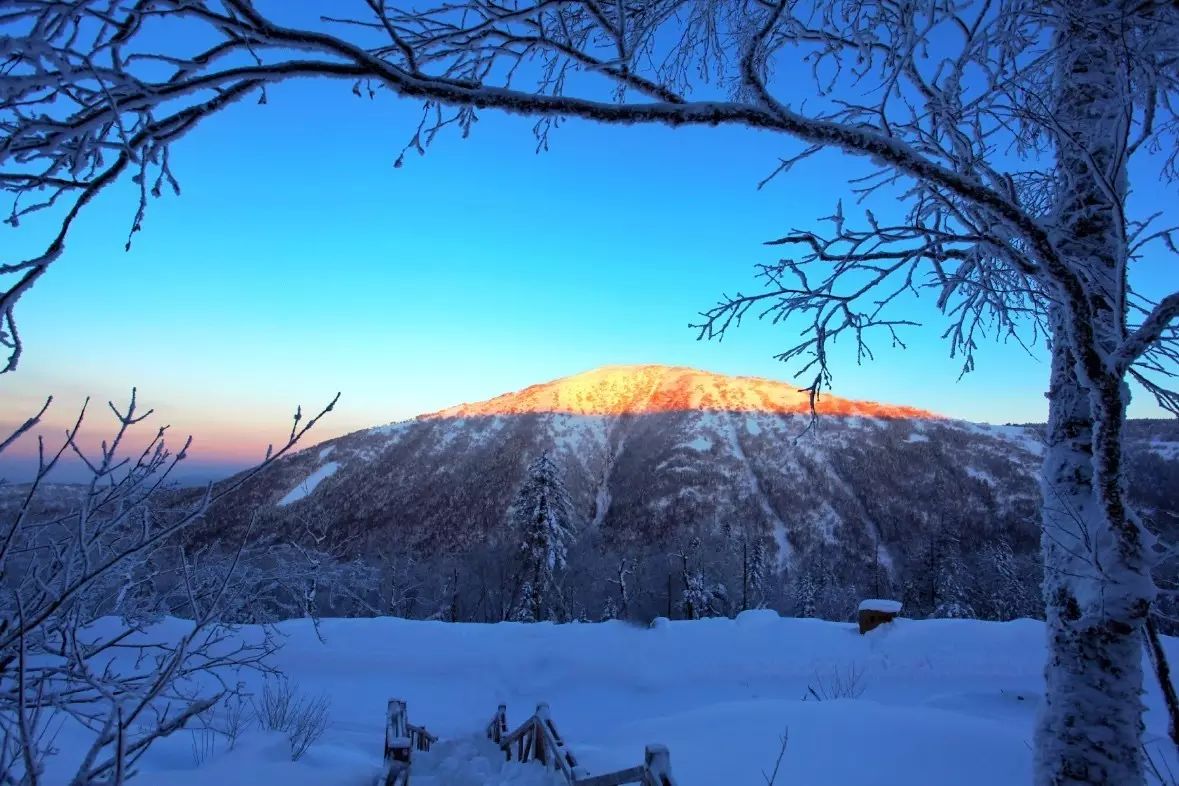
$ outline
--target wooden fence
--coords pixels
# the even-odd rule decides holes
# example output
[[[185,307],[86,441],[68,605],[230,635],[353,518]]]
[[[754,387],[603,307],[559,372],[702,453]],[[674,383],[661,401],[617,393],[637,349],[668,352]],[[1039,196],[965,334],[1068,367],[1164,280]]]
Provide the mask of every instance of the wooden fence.
[[[428,751],[437,739],[424,728],[408,722],[406,701],[392,698],[388,704],[384,756],[384,772],[380,786],[408,786],[412,751]]]
[[[541,702],[534,714],[515,730],[507,732],[506,705],[500,705],[487,728],[487,736],[500,746],[509,760],[515,759],[520,762],[536,760],[561,773],[569,786],[622,786],[626,784],[638,784],[642,786],[677,786],[671,772],[669,750],[663,745],[647,745],[643,764],[608,774],[592,776],[579,764],[552,721],[548,705]]]

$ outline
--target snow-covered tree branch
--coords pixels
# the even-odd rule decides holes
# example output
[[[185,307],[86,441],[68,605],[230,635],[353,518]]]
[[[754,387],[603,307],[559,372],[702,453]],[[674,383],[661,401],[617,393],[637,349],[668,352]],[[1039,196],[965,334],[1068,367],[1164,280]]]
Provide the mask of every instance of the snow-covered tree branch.
[[[231,671],[243,668],[267,669],[265,658],[276,646],[269,638],[254,642],[235,640],[224,618],[236,602],[235,571],[252,534],[248,530],[230,549],[230,559],[215,566],[196,565],[186,550],[183,536],[201,521],[210,504],[228,495],[290,451],[335,403],[302,424],[297,416],[289,440],[242,477],[181,504],[167,494],[170,478],[186,457],[190,439],[174,454],[165,444],[166,427],[159,428],[139,451],[128,447],[135,429],[153,413],[140,411],[134,390],[125,409],[109,405],[117,426],[112,436],[92,452],[83,441],[85,406],[57,449],[50,451],[39,437],[37,473],[5,518],[0,548],[0,783],[25,786],[41,783],[47,757],[57,753],[53,738],[62,723],[78,724],[91,732],[87,750],[67,752],[65,766],[73,769],[72,784],[123,783],[134,771],[135,763],[154,742],[175,732],[237,690]],[[89,470],[89,481],[72,494],[64,516],[39,511],[52,470],[70,452]],[[151,627],[170,613],[185,617],[171,633],[154,632]],[[39,414],[16,430],[21,435],[35,427]],[[166,601],[169,593],[186,599],[176,606]]]

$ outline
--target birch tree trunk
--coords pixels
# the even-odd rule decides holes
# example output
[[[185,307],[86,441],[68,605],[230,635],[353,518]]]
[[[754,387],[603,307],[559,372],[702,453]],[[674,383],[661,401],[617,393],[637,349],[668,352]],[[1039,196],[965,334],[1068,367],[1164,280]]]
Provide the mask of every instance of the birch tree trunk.
[[[1143,783],[1141,631],[1154,596],[1146,534],[1126,507],[1121,450],[1128,390],[1112,356],[1126,334],[1126,230],[1124,217],[1128,123],[1125,97],[1130,88],[1120,46],[1134,17],[1120,2],[1091,1],[1056,4],[1059,17],[1056,115],[1060,124],[1057,157],[1057,244],[1082,287],[1063,287],[1051,315],[1053,331],[1049,421],[1042,474],[1044,583],[1049,651],[1045,700],[1037,732],[1036,781],[1041,786],[1073,784],[1114,784],[1132,786]]]
[[[1042,786],[1072,784],[1114,784],[1132,786],[1145,782],[1140,754],[1142,723],[1141,617],[1128,618],[1100,605],[1107,578],[1098,574],[1100,555],[1094,551],[1105,518],[1094,492],[1094,423],[1091,414],[1091,393],[1077,381],[1075,358],[1062,341],[1053,345],[1051,400],[1042,482],[1044,499],[1042,543],[1045,566],[1044,591],[1046,606],[1049,655],[1045,670],[1046,684],[1045,701],[1037,731],[1037,785]]]

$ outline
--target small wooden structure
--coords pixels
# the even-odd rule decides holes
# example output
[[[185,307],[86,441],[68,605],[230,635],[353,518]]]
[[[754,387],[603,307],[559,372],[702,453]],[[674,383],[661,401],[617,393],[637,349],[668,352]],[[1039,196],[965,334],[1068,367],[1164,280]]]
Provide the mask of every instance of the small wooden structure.
[[[487,729],[487,736],[501,747],[509,761],[514,757],[521,763],[536,759],[561,774],[570,786],[622,786],[627,783],[642,786],[677,786],[672,776],[668,749],[662,745],[647,745],[643,765],[607,774],[592,776],[579,764],[561,736],[552,720],[548,705],[541,702],[534,714],[515,730],[509,733],[506,718],[506,705],[500,704]]]
[[[861,602],[858,609],[859,634],[863,635],[881,625],[892,622],[902,609],[902,603],[894,600],[878,599],[868,599]]]
[[[384,756],[384,773],[380,782],[380,786],[408,786],[412,751],[428,751],[438,739],[423,727],[408,723],[406,701],[398,699],[391,699],[388,704]]]

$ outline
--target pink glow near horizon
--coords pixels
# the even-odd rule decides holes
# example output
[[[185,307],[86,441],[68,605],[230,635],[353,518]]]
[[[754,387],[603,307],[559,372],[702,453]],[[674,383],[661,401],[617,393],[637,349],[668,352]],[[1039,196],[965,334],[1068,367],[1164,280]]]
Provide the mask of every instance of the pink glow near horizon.
[[[203,423],[199,422],[197,413],[186,411],[183,423],[172,422],[165,435],[165,443],[172,454],[180,449],[191,434],[192,440],[186,460],[206,464],[244,465],[263,460],[269,444],[277,449],[287,441],[291,426],[274,419],[264,424],[251,419],[229,422],[215,416],[207,416]],[[20,438],[5,453],[5,458],[35,462],[38,452],[38,435],[43,439],[46,452],[55,451],[63,444],[66,431],[74,425],[77,413],[67,416],[63,407],[59,412],[46,413],[39,424]],[[116,421],[104,403],[100,411],[93,403],[76,441],[89,458],[98,455],[103,441],[112,439],[117,430]],[[137,455],[152,441],[160,427],[169,424],[168,419],[157,412],[143,422],[128,429],[119,452],[122,456]],[[325,419],[299,441],[298,450],[354,430],[360,426],[334,422]],[[8,435],[24,421],[0,417],[0,432]]]

